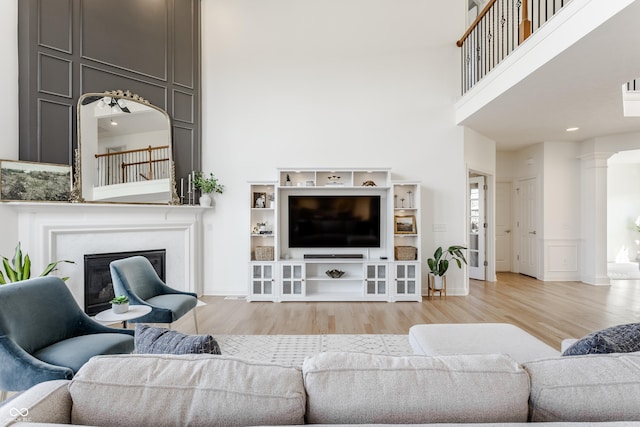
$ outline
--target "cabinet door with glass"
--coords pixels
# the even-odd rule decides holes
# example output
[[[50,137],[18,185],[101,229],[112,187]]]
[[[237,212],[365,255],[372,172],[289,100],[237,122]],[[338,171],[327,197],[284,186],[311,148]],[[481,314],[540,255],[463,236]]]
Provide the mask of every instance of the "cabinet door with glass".
[[[408,263],[395,262],[395,282],[393,292],[394,300],[406,300],[421,301],[420,266],[418,262],[406,262]]]
[[[364,272],[365,296],[369,299],[377,299],[376,297],[386,297],[388,293],[389,282],[388,265],[387,263],[365,263],[364,268]]]
[[[252,262],[250,265],[250,287],[248,299],[250,301],[256,301],[261,300],[274,301],[276,296],[275,289],[275,263],[268,263]]]
[[[303,263],[280,263],[280,294],[283,300],[292,299],[297,299],[305,296],[306,293],[305,288],[305,268]]]

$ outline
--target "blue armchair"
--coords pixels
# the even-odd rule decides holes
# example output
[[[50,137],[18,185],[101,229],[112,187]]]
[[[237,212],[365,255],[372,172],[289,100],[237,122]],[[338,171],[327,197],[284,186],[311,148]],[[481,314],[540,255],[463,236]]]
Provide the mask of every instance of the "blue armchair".
[[[56,276],[46,276],[0,286],[0,389],[3,395],[8,391],[18,391],[25,390],[38,383],[56,379],[70,379],[79,368],[95,355],[106,354],[122,354],[131,353],[134,349],[133,331],[107,327],[95,321],[82,311],[64,282]]]
[[[130,321],[132,323],[165,323],[170,324],[177,320],[191,310],[193,311],[196,333],[198,333],[198,326],[195,308],[198,302],[196,293],[179,291],[168,286],[160,279],[148,259],[142,256],[135,256],[110,262],[110,270],[115,295],[124,295],[128,297],[131,305],[148,305],[152,309],[150,313]]]

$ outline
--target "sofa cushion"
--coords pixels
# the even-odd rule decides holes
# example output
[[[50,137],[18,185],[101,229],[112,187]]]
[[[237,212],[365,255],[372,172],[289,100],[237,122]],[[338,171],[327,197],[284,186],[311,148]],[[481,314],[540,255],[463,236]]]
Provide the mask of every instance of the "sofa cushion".
[[[305,392],[300,369],[273,364],[245,361],[231,357],[208,355],[125,355],[94,357],[80,370],[71,382],[69,389],[73,401],[72,422],[78,424],[109,426],[174,425],[225,425],[230,426],[299,424],[304,422],[305,404]]]
[[[153,306],[160,307],[171,310],[174,314],[174,320],[176,320],[183,316],[197,305],[197,298],[191,295],[181,294],[162,294],[150,298],[144,301]]]
[[[507,356],[501,355],[440,356],[436,357],[418,356],[399,357],[354,353],[321,353],[306,359],[302,367],[307,396],[307,422],[333,424],[391,423],[500,422],[522,422],[527,421],[529,389],[529,376],[519,365]]]
[[[531,377],[530,420],[534,422],[555,421],[593,422],[604,421],[625,421],[640,420],[640,406],[637,401],[640,394],[640,354],[618,354],[561,357],[528,362],[523,365]]]
[[[210,335],[189,335],[168,329],[149,326],[141,324],[136,324],[135,331],[135,353],[141,354],[221,354],[219,345],[215,339]]]
[[[578,340],[574,343],[561,354],[564,356],[568,356],[590,354],[617,353],[624,353],[640,351],[640,323],[619,325],[594,332]]]

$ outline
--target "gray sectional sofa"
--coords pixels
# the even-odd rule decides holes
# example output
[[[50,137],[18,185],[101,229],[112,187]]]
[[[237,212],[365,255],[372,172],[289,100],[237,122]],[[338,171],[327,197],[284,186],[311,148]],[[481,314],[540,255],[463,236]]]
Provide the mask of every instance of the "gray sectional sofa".
[[[640,353],[547,358],[518,364],[507,355],[387,356],[356,353],[328,352],[308,357],[300,368],[212,355],[124,355],[98,356],[89,361],[72,380],[58,380],[39,384],[0,407],[0,425],[20,425],[24,423],[76,424],[102,426],[169,426],[336,424],[408,424],[457,423],[506,425],[536,422],[563,425],[640,425]]]

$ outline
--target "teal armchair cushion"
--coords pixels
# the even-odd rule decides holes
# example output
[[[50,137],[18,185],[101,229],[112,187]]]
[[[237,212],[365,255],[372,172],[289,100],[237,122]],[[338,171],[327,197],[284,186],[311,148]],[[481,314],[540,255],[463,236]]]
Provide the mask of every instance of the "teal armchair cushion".
[[[128,258],[117,260],[110,263],[111,276],[115,295],[124,295],[128,297],[131,305],[146,305],[151,307],[152,311],[147,315],[131,320],[130,323],[173,323],[197,305],[197,297],[195,293],[179,291],[168,286],[160,279],[148,259],[142,256],[134,256]]]
[[[133,331],[107,327],[93,320],[81,310],[66,285],[60,278],[53,276],[46,276],[0,286],[0,390],[17,391],[24,390],[39,382],[57,379],[70,379],[74,374],[90,357],[100,354],[131,353],[134,348]]]

